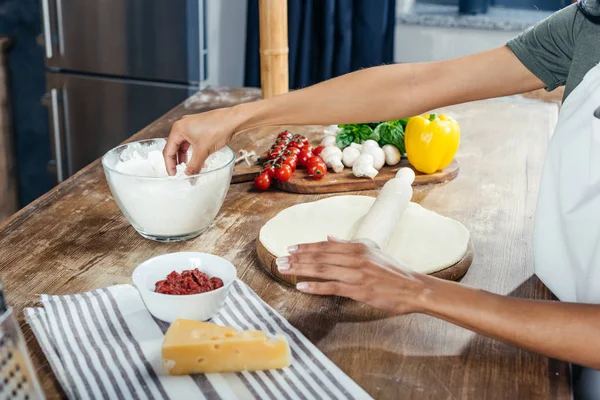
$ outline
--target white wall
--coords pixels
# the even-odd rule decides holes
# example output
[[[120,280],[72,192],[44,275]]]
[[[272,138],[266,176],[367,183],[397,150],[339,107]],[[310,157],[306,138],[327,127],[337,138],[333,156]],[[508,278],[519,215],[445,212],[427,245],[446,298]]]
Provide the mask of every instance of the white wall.
[[[521,32],[515,31],[483,30],[476,29],[431,27],[420,25],[405,25],[397,24],[395,31],[395,53],[394,57],[396,62],[418,62],[435,61],[463,56],[483,51],[504,45],[507,41]]]
[[[215,86],[242,87],[244,82],[245,46],[246,36],[246,18],[247,0],[207,0],[207,39],[208,61],[208,85]]]

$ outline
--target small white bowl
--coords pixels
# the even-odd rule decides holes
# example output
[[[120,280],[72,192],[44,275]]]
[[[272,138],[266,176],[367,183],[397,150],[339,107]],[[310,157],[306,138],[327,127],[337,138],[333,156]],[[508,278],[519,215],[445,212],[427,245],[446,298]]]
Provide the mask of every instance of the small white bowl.
[[[206,253],[194,252],[179,252],[162,255],[152,258],[139,265],[132,274],[132,279],[142,298],[149,312],[157,319],[171,323],[177,319],[187,319],[205,321],[213,317],[223,305],[237,274],[235,267],[228,261],[220,257]],[[217,277],[223,280],[224,286],[212,291],[198,294],[182,295],[170,295],[155,292],[155,283],[166,278],[167,275],[173,271],[180,273],[185,270],[195,269],[196,268],[210,277]]]

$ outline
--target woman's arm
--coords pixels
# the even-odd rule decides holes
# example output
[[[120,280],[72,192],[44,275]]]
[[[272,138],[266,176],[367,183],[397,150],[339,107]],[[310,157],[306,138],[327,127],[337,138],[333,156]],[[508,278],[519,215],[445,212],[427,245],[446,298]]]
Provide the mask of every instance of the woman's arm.
[[[310,124],[320,125],[382,121],[417,115],[435,108],[470,101],[519,93],[543,87],[543,83],[525,67],[507,47],[503,47],[466,57],[430,63],[395,64],[367,69],[348,74],[304,89],[263,101],[239,106],[243,129],[266,125],[295,124],[299,125]]]
[[[397,119],[422,113],[438,107],[482,99],[520,93],[544,87],[543,82],[527,69],[506,46],[466,57],[439,62],[410,64],[396,64],[366,69],[335,78],[313,86],[261,101],[189,116],[174,124],[164,152],[170,174],[174,174],[178,151],[187,150],[190,144],[194,146],[193,158],[188,165],[188,174],[197,172],[209,154],[225,145],[236,132],[262,126],[355,123]]]
[[[431,315],[504,342],[551,357],[600,370],[600,305],[578,304],[520,299],[502,296],[471,288],[457,283],[407,271],[393,261],[361,244],[348,243],[330,239],[329,242],[301,245],[287,258],[278,259],[280,273],[325,279],[325,282],[299,283],[298,289],[307,293],[348,297],[394,313],[403,314],[416,312]]]
[[[554,301],[542,301],[501,296],[455,283],[426,276],[430,292],[424,299],[426,313],[479,333],[522,348],[551,357],[600,370],[600,305],[591,304],[566,303]]]

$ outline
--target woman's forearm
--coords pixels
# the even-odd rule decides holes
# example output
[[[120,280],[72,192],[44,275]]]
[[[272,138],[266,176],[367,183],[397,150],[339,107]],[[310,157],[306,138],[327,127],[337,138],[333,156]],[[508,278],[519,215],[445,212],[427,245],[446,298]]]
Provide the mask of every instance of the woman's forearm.
[[[397,64],[367,69],[348,74],[313,86],[264,100],[188,116],[174,124],[163,152],[168,173],[174,176],[179,153],[185,153],[190,145],[194,146],[193,158],[187,163],[186,174],[198,173],[209,154],[226,145],[235,133],[265,126],[292,125],[323,125],[373,122],[397,119],[412,116],[440,107],[475,100],[519,93],[543,87],[543,83],[525,67],[506,46],[470,56],[446,61],[417,64]]]
[[[236,113],[240,118],[239,131],[268,125],[295,124],[313,124],[324,125],[342,123],[358,123],[396,119],[422,113],[438,107],[475,100],[519,93],[543,87],[543,83],[524,67],[507,47],[497,49],[461,58],[438,62],[410,64],[396,64],[366,69],[349,74],[306,88],[258,102],[237,106]]]
[[[600,305],[566,303],[550,301],[540,301],[521,299],[497,295],[455,283],[425,277],[428,289],[423,297],[424,313],[441,318],[447,321],[482,334],[519,347],[551,357],[597,369],[600,369]]]

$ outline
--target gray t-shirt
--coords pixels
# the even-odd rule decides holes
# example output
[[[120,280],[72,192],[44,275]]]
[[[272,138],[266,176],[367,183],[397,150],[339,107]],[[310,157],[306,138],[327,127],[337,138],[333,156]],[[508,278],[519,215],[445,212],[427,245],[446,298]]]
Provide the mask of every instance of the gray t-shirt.
[[[508,46],[524,65],[533,73],[545,83],[549,91],[565,84],[565,99],[581,81],[588,71],[600,62],[600,24],[595,24],[584,16],[574,3],[561,10],[527,30],[507,43]]]

